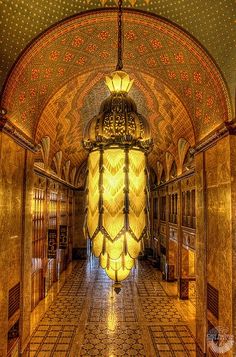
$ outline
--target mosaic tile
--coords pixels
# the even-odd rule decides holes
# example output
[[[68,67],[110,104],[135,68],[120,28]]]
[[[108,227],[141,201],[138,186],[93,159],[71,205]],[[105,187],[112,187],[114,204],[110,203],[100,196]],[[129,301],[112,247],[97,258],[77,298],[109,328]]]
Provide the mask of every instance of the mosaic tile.
[[[88,322],[104,322],[108,321],[110,315],[113,314],[117,322],[134,322],[138,320],[136,314],[133,300],[129,298],[125,299],[121,297],[114,297],[107,301],[101,300],[94,300],[91,306],[89,313]]]
[[[59,323],[78,323],[78,321],[81,315],[83,307],[84,301],[84,299],[77,298],[71,297],[66,297],[62,296],[64,297],[59,297],[59,298],[49,309],[46,313],[44,317],[44,323],[49,323],[47,324],[54,323],[52,324]]]
[[[30,353],[30,357],[33,356],[48,356],[52,357],[56,355],[56,352],[64,353],[59,356],[65,356],[69,357],[72,346],[76,333],[77,326],[69,326],[65,325],[57,326],[43,325],[39,325],[38,329],[32,335],[30,344],[28,348]],[[44,335],[39,344],[34,342],[38,340],[38,334],[40,331],[40,336],[42,331],[44,332]],[[65,341],[64,334],[69,332],[69,336]]]
[[[110,329],[105,326],[97,326],[89,324],[86,329],[86,331],[80,356],[97,356],[101,357],[116,356],[146,356],[146,354],[143,343],[141,341],[141,331],[137,324],[134,326],[110,326]]]
[[[157,356],[157,357],[162,356],[179,356],[183,357],[187,356],[196,357],[196,350],[194,338],[191,333],[189,329],[186,325],[176,325],[168,326],[170,325],[165,326],[159,325],[161,326],[149,326],[149,330]],[[187,343],[183,340],[184,337],[189,339]]]
[[[161,296],[165,297],[166,295],[166,293],[162,287],[158,282],[148,282],[145,281],[141,282],[137,282],[136,285],[137,291],[139,296],[142,297],[148,297]],[[149,278],[150,280],[150,277]]]
[[[116,295],[112,288],[113,284],[98,265],[96,259],[86,264],[76,266],[53,302],[49,307],[40,323],[32,335],[28,349],[29,357],[43,356],[50,357],[95,356],[99,357],[136,356],[140,357],[145,356],[153,357],[162,356],[195,356],[195,348],[194,339],[178,310],[176,297],[167,296],[160,283],[160,274],[147,262],[141,262],[136,272],[131,278],[124,282],[120,294]]]
[[[167,298],[159,298],[160,297],[153,299],[154,298],[149,298],[141,299],[141,306],[146,320],[150,322],[169,323],[174,324],[179,322],[183,320],[182,316],[180,315],[173,302],[173,299]]]

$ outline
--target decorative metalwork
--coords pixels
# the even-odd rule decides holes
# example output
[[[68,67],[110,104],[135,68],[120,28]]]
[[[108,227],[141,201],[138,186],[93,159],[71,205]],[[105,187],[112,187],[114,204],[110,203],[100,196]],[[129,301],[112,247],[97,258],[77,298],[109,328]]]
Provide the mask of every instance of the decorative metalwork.
[[[137,110],[135,102],[128,96],[128,92],[133,82],[127,73],[121,70],[123,66],[122,59],[122,1],[119,1],[118,14],[118,59],[117,70],[106,78],[106,83],[111,93],[109,97],[102,102],[99,113],[88,124],[85,130],[83,143],[85,148],[90,151],[88,162],[87,201],[87,207],[85,227],[85,233],[92,241],[92,251],[100,260],[100,264],[105,270],[108,276],[116,282],[115,291],[119,293],[121,285],[117,283],[126,278],[135,264],[135,261],[143,247],[143,239],[149,236],[149,207],[147,161],[147,154],[151,147],[152,142],[148,122]]]

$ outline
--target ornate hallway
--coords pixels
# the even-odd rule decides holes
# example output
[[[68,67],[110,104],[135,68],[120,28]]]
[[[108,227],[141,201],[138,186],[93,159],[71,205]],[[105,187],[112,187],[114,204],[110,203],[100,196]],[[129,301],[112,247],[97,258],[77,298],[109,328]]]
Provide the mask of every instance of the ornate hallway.
[[[147,357],[162,356],[195,356],[194,329],[194,319],[195,313],[194,300],[181,301],[176,298],[176,284],[162,281],[160,272],[153,268],[149,262],[139,261],[136,269],[124,283],[122,289],[118,296],[112,289],[112,282],[100,267],[96,259],[92,258],[90,260],[79,261],[73,265],[72,273],[68,277],[53,301],[46,310],[38,326],[35,324],[27,354],[31,357],[48,356],[56,357],[89,356],[109,357],[124,356],[143,356]],[[45,307],[45,300],[43,300],[34,311],[33,318]],[[48,299],[51,300],[50,293]]]

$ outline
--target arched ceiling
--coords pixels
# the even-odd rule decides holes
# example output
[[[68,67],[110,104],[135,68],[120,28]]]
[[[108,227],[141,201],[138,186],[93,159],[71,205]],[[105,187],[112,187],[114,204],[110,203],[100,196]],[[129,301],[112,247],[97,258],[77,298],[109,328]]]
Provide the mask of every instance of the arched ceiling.
[[[93,70],[77,77],[65,85],[55,93],[46,106],[42,114],[36,133],[36,139],[38,143],[42,137],[49,136],[51,139],[51,156],[49,161],[52,161],[53,154],[60,150],[64,153],[64,161],[70,160],[73,166],[80,166],[87,156],[87,152],[83,149],[82,142],[82,136],[86,123],[98,112],[102,100],[108,96],[108,91],[103,80],[104,76],[104,72],[97,72],[95,76]],[[130,92],[130,94],[135,101],[139,109],[140,113],[149,118],[152,135],[154,139],[154,147],[149,156],[149,162],[155,169],[157,158],[164,159],[166,150],[171,152],[176,158],[178,148],[177,143],[182,134],[192,147],[195,142],[193,127],[189,116],[184,106],[174,93],[165,85],[159,82],[155,78],[143,73],[136,74],[131,72],[129,73],[136,82]]]
[[[117,15],[116,10],[82,13],[49,29],[26,50],[17,63],[7,81],[2,98],[2,106],[6,108],[8,118],[27,135],[39,141],[44,135],[50,135],[54,154],[58,149],[62,150],[66,160],[70,159],[74,165],[80,165],[86,156],[81,146],[82,132],[84,125],[98,110],[102,99],[108,94],[103,83],[104,75],[114,70],[116,62],[116,36],[117,28],[116,21]],[[164,19],[145,13],[127,9],[124,14],[125,30],[125,43],[124,60],[125,68],[135,79],[135,85],[131,95],[135,98],[139,109],[150,121],[155,143],[150,159],[151,164],[155,167],[155,162],[167,150],[175,155],[178,139],[183,136],[192,145],[203,138],[224,121],[231,119],[232,115],[231,106],[226,86],[219,71],[212,60],[193,38],[180,29]]]
[[[3,95],[3,105],[7,110],[9,118],[29,136],[34,137],[37,124],[43,109],[49,99],[57,89],[80,73],[99,70],[108,73],[115,68],[116,60],[116,12],[112,11],[88,13],[72,18],[49,30],[32,45],[24,54],[16,66],[9,79]],[[125,42],[124,61],[126,70],[131,70],[135,73],[144,72],[152,75],[168,85],[181,99],[193,121],[197,140],[201,139],[211,130],[230,116],[230,105],[227,101],[226,89],[219,73],[212,62],[201,49],[192,39],[179,29],[162,19],[140,13],[128,12],[125,17]]]
[[[193,0],[189,1],[181,0],[123,0],[124,6],[151,12],[164,17],[172,21],[182,27],[194,36],[209,52],[213,57],[221,69],[225,77],[231,92],[233,104],[235,95],[236,75],[236,7],[235,0]],[[37,36],[50,26],[59,21],[82,11],[87,10],[105,7],[112,7],[116,6],[117,0],[57,0],[50,1],[46,0],[33,0],[29,1],[25,0],[0,0],[0,24],[1,28],[0,37],[0,88],[3,83],[11,67],[14,63],[22,50]]]

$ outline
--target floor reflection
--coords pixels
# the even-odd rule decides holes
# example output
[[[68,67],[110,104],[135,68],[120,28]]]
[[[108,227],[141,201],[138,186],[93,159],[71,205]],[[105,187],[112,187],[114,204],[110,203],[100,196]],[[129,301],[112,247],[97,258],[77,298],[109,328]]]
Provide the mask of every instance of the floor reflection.
[[[176,287],[167,286],[161,279],[161,274],[147,262],[141,261],[127,280],[123,282],[121,291],[118,295],[113,291],[112,283],[103,270],[99,267],[98,262],[94,257],[86,261],[81,261],[77,263],[54,301],[48,308],[39,324],[33,332],[28,351],[29,356],[61,357],[86,356],[108,357],[127,356],[152,357],[161,356],[196,356],[193,332],[195,309],[194,305],[188,301],[179,301],[175,295]]]

